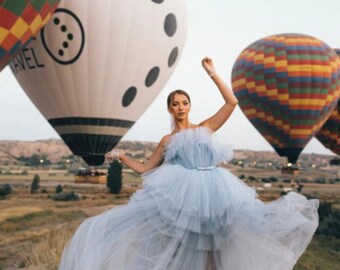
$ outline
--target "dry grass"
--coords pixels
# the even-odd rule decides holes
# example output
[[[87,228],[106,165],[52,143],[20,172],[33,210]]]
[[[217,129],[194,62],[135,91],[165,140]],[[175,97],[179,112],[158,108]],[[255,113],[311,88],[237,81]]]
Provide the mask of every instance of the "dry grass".
[[[19,206],[15,206],[13,207],[9,207],[5,209],[2,209],[0,213],[0,222],[1,222],[9,218],[24,216],[24,215],[36,212],[42,211],[42,208],[40,207],[35,207]]]
[[[64,181],[64,191],[74,191],[85,196],[83,200],[69,202],[56,202],[48,198],[50,194],[55,192],[55,186],[61,182],[47,181],[42,181],[41,185],[47,190],[49,194],[30,194],[28,188],[30,181],[9,181],[13,187],[14,192],[5,199],[0,201],[0,270],[19,269],[36,270],[50,270],[57,269],[63,248],[77,226],[84,218],[98,214],[114,206],[127,203],[128,199],[142,184],[140,177],[130,173],[125,174],[123,192],[118,195],[109,194],[105,185],[83,185]],[[313,241],[309,249],[295,270],[328,269],[332,268],[314,268],[320,265],[326,266],[325,262],[340,258],[340,254],[333,252],[338,252],[340,243],[334,240],[334,244],[330,246],[331,240],[317,237]],[[322,198],[327,201],[340,205],[339,185],[323,185],[317,186],[305,185],[303,192],[314,197]],[[269,201],[280,196],[280,190],[274,185],[274,189],[258,192],[262,200]],[[329,267],[337,268],[329,261]]]
[[[28,270],[57,270],[61,257],[63,249],[66,244],[74,232],[78,224],[77,223],[71,225],[63,226],[57,229],[52,230],[44,237],[42,241],[37,244],[29,244],[28,248],[29,252],[22,253],[21,256],[23,260],[23,266]]]

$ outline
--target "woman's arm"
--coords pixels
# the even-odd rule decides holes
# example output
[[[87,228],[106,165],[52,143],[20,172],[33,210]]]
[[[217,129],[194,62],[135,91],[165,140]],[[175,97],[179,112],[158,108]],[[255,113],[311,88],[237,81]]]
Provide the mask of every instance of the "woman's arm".
[[[202,64],[204,68],[212,79],[218,88],[222,96],[226,103],[220,108],[220,110],[211,117],[199,124],[201,125],[210,127],[214,131],[218,130],[227,120],[230,116],[238,103],[237,99],[233,93],[218,74],[216,72],[213,63],[211,59],[206,57],[202,60]]]
[[[136,172],[141,174],[146,172],[160,165],[163,161],[164,149],[165,145],[169,138],[169,134],[168,136],[163,137],[152,156],[151,157],[145,164],[140,163],[125,155],[119,153],[119,160],[124,164]],[[109,152],[105,155],[105,159],[110,160],[110,152]]]

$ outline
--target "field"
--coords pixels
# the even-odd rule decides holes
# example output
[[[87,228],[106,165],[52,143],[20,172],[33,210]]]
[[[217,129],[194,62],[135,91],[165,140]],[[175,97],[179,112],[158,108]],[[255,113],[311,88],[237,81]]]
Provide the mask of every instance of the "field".
[[[127,203],[130,197],[142,184],[141,179],[131,172],[125,171],[123,178],[123,189],[121,194],[115,195],[109,193],[105,185],[101,184],[73,184],[74,177],[66,171],[36,170],[27,169],[26,174],[14,173],[10,175],[0,175],[0,184],[10,183],[13,189],[12,193],[0,201],[0,270],[28,269],[35,270],[52,270],[57,268],[63,246],[81,221],[88,217],[95,215],[119,205]],[[340,269],[340,239],[330,236],[316,235],[308,248],[294,269],[299,270],[327,270]],[[269,201],[278,198],[281,194],[284,188],[297,188],[290,183],[283,182],[287,177],[292,179],[303,176],[286,176],[275,170],[249,170],[235,166],[230,166],[230,170],[239,176],[244,173],[246,179],[251,175],[259,178],[274,176],[279,180],[266,189],[261,182],[247,183],[258,188],[258,192],[262,200]],[[340,202],[340,182],[331,184],[327,182],[322,184],[310,182],[304,184],[302,192],[309,196],[333,203],[339,208]],[[64,191],[73,191],[80,196],[80,200],[74,201],[55,201],[50,198],[58,184],[62,185]],[[304,178],[321,177],[327,179],[334,177],[334,172],[320,171],[318,172],[304,173]],[[30,187],[34,174],[38,174],[41,178],[39,191],[35,194],[30,194]]]

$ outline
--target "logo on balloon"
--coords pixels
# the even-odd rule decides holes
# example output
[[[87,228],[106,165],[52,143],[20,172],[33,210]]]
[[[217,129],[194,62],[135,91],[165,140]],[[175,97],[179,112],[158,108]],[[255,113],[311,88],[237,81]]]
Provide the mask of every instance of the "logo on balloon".
[[[67,9],[63,8],[58,8],[53,15],[50,22],[45,27],[41,32],[41,39],[44,47],[52,59],[60,64],[65,65],[71,64],[77,61],[81,55],[84,48],[85,40],[85,34],[83,26],[80,20],[75,13]]]

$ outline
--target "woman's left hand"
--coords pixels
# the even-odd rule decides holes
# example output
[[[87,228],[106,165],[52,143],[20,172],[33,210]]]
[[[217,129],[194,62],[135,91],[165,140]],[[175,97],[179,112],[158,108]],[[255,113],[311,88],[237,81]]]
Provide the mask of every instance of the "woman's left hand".
[[[212,59],[208,57],[204,57],[206,58],[203,58],[202,63],[203,68],[204,68],[210,77],[216,73],[214,65]]]
[[[114,160],[120,161],[120,154],[119,152],[115,150],[111,150],[111,151],[105,154],[105,160],[110,163],[111,162],[116,161]]]

